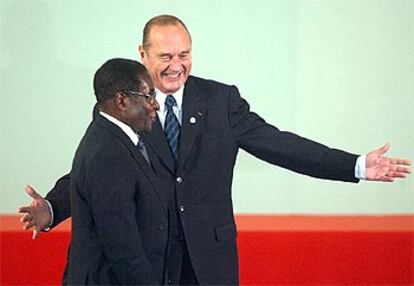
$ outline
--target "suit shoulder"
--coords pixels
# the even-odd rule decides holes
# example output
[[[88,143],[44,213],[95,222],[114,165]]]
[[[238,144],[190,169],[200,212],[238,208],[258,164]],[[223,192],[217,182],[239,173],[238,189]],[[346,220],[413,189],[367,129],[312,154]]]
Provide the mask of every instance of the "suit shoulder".
[[[190,84],[200,88],[222,89],[225,89],[234,88],[235,86],[216,81],[215,80],[207,79],[202,78],[194,76],[190,76],[188,79],[188,84]]]
[[[77,149],[75,156],[75,158],[80,157],[87,161],[101,160],[103,158],[113,157],[115,158],[127,152],[121,143],[110,131],[103,128],[94,122],[93,121],[86,131]]]
[[[219,101],[221,105],[223,101],[228,101],[228,100],[232,101],[232,99],[240,97],[239,89],[236,86],[223,83],[214,80],[199,78],[200,77],[190,76],[186,84],[186,89],[188,93],[194,94],[198,94],[206,98],[211,101]]]

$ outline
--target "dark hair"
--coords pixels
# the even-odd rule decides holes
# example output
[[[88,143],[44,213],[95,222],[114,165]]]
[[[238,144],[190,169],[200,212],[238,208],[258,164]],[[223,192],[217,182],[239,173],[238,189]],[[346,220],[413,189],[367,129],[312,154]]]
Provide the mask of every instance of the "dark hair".
[[[99,68],[95,74],[93,83],[95,95],[98,103],[102,103],[113,98],[116,93],[120,91],[124,91],[128,90],[133,91],[138,91],[144,80],[151,79],[145,67],[140,63],[136,61],[122,58],[114,58],[116,59],[111,59],[106,62]]]
[[[187,31],[191,42],[191,36],[185,24],[178,18],[174,16],[170,15],[161,15],[154,17],[147,22],[144,28],[143,33],[143,46],[146,52],[150,45],[149,38],[149,36],[150,32],[153,26],[168,26],[172,25],[181,26]]]

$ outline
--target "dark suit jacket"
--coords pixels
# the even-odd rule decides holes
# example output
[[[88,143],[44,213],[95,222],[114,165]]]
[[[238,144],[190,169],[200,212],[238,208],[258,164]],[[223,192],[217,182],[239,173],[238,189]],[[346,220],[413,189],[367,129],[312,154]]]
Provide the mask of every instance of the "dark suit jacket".
[[[182,123],[178,169],[174,173],[173,160],[159,121],[154,127],[152,132],[145,137],[145,141],[150,145],[154,153],[155,172],[161,181],[164,190],[176,190],[178,212],[181,217],[182,225],[194,271],[200,284],[238,284],[238,258],[236,240],[237,235],[233,212],[231,188],[234,165],[239,147],[260,159],[296,172],[319,178],[356,182],[354,171],[357,156],[343,151],[333,149],[288,132],[283,132],[265,122],[261,117],[250,111],[248,103],[241,98],[236,87],[194,77],[189,77],[184,90]],[[64,211],[68,204],[62,205],[65,189],[69,177],[64,177],[48,195],[54,209],[60,208]],[[59,213],[55,216],[56,223],[70,215],[70,213]]]
[[[88,128],[78,148],[73,162],[70,180],[70,188],[72,208],[72,237],[67,274],[67,283],[76,285],[95,284],[135,284],[161,284],[163,278],[168,228],[167,211],[164,193],[157,186],[155,175],[151,167],[123,131],[118,127],[99,114]]]

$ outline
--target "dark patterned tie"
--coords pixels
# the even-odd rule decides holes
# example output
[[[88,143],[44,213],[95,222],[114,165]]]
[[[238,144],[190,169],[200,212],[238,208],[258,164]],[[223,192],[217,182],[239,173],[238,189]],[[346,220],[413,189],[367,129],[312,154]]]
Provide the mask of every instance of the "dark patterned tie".
[[[177,106],[175,99],[172,95],[167,95],[165,102],[165,106],[167,110],[167,113],[164,127],[164,131],[172,153],[174,160],[175,164],[177,163],[179,151],[180,124],[178,120],[173,111],[173,106]]]
[[[142,139],[140,138],[138,142],[137,146],[140,152],[146,160],[149,164],[150,163],[146,147]]]

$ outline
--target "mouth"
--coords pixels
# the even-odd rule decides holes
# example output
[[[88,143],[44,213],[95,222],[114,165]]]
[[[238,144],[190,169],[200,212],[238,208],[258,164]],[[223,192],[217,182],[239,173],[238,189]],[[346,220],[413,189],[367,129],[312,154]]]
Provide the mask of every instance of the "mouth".
[[[163,73],[163,77],[169,80],[177,80],[181,78],[181,77],[184,73],[184,71],[179,71],[181,72],[165,72]]]

